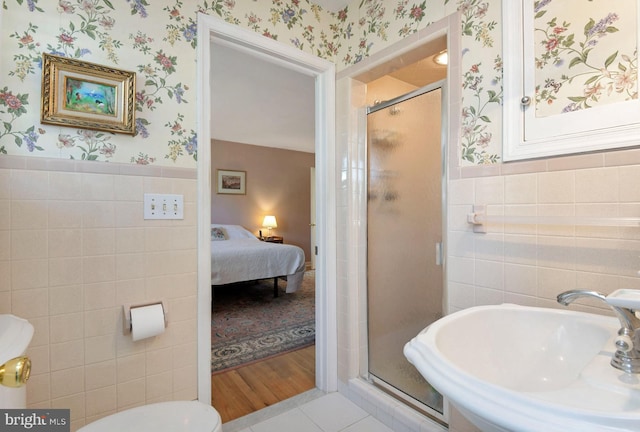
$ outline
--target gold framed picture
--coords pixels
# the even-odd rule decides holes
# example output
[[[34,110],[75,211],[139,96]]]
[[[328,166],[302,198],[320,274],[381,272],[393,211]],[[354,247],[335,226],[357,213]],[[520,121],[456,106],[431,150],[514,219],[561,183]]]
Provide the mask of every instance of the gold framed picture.
[[[234,171],[217,169],[217,194],[246,194],[246,171]]]
[[[135,135],[135,73],[69,58],[43,53],[41,115],[41,122],[45,123],[84,129],[91,129]]]

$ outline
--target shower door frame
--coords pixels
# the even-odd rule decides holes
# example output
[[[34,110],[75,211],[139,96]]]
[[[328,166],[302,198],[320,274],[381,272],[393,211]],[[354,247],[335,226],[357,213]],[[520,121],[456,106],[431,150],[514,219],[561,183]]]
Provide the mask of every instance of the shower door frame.
[[[366,108],[366,114],[364,118],[364,130],[368,130],[368,115],[418,97],[439,89],[441,93],[440,98],[441,111],[440,126],[440,163],[441,167],[440,178],[440,199],[442,220],[441,227],[441,245],[439,249],[440,261],[442,268],[442,299],[441,310],[442,314],[446,315],[446,242],[447,190],[446,186],[447,176],[447,156],[448,104],[447,79],[437,81],[394,98]],[[369,334],[368,327],[369,317],[367,314],[367,325],[366,334],[368,355],[366,361],[367,366],[364,377],[371,383],[377,386],[395,398],[401,400],[410,406],[446,426],[448,422],[448,407],[443,395],[443,409],[442,413],[416,399],[393,385],[374,375],[371,371],[368,363],[370,354],[369,345]],[[369,148],[367,143],[365,151],[365,158],[367,162],[365,170],[366,186],[367,192],[369,185],[369,172],[368,168]],[[367,242],[366,253],[368,263],[368,240]],[[367,209],[366,221],[368,221],[369,213]],[[368,297],[366,301],[368,311]],[[368,136],[364,142],[368,142]],[[368,268],[366,272],[368,280]]]
[[[347,313],[343,315],[339,314],[341,332],[348,344],[341,357],[340,381],[346,381],[346,389],[342,390],[353,400],[368,404],[381,412],[388,412],[389,407],[393,407],[393,416],[406,424],[420,423],[426,419],[419,412],[405,404],[398,404],[382,390],[367,380],[365,375],[368,369],[366,325],[366,185],[364,180],[366,112],[365,113],[367,85],[372,79],[370,75],[378,69],[402,63],[405,56],[430,45],[439,38],[445,37],[449,58],[446,83],[447,112],[442,115],[446,130],[445,172],[447,177],[460,177],[459,148],[461,125],[462,73],[462,35],[460,31],[462,23],[461,11],[455,11],[412,35],[339,72],[336,83],[337,90],[336,121],[338,156],[344,165],[343,180],[346,189],[345,208],[342,218],[345,250],[339,250],[338,260],[345,263],[341,274],[345,275],[347,285],[340,303]],[[445,275],[444,295],[448,313],[448,276]],[[432,420],[432,430],[447,431],[440,423]],[[445,397],[445,419],[447,423],[450,416],[449,405]],[[448,235],[447,221],[443,220],[446,235]],[[444,255],[446,264],[447,250],[443,249]]]

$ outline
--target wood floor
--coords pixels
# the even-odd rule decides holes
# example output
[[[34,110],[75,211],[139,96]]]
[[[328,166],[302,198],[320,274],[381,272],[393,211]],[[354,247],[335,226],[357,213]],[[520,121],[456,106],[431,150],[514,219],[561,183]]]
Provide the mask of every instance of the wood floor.
[[[315,388],[315,345],[242,367],[226,372],[212,375],[212,405],[219,413],[224,423],[251,413],[309,390]]]

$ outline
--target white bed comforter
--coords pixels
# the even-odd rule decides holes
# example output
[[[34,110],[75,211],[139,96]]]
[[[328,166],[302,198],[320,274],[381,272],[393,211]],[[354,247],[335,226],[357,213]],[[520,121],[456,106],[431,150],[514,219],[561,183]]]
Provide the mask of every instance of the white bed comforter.
[[[298,246],[265,242],[254,237],[250,238],[229,239],[222,241],[211,241],[211,284],[215,285],[270,278],[281,276],[287,276],[286,292],[291,293],[299,289],[302,281],[305,269],[305,258],[304,251]]]

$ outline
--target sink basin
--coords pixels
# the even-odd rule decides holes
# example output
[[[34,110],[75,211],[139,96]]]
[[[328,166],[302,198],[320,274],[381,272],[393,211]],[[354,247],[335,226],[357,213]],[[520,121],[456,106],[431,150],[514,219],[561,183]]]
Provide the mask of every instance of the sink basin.
[[[474,307],[446,316],[428,327],[405,345],[404,354],[420,373],[466,417],[484,432],[499,431],[568,431],[593,432],[638,430],[640,422],[640,375],[625,373],[612,367],[610,361],[615,349],[614,341],[620,322],[615,318],[580,312],[502,304],[504,305]]]

